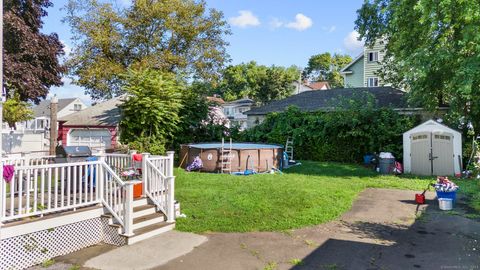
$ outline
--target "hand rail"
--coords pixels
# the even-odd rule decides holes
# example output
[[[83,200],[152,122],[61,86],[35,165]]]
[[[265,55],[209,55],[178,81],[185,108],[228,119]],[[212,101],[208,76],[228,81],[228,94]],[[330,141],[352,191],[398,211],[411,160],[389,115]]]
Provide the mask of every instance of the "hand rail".
[[[122,181],[120,177],[112,170],[108,164],[102,161],[102,169],[106,171],[104,175],[102,171],[102,175],[102,202],[106,209],[111,213],[114,218],[123,228],[123,234],[129,236],[133,235],[133,186],[137,181]]]
[[[175,178],[173,175],[173,152],[169,152],[167,157],[154,157],[150,158],[147,153],[144,155],[143,174],[144,194],[152,200],[157,207],[157,209],[163,212],[167,216],[167,221],[172,222],[175,220],[174,209],[174,188]]]

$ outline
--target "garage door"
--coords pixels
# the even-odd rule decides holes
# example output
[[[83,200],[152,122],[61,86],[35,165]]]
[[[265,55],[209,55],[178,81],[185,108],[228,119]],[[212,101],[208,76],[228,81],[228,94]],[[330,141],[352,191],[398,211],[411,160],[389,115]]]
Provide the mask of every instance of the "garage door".
[[[419,175],[454,175],[453,134],[437,133],[424,132],[411,135],[411,173]]]
[[[72,129],[69,134],[67,144],[69,146],[88,146],[94,149],[107,149],[111,148],[111,135],[108,129],[104,129]]]

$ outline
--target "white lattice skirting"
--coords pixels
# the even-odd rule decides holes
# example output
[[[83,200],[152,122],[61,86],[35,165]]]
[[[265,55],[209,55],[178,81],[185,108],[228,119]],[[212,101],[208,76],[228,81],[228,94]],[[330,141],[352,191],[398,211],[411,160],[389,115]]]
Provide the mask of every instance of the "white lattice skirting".
[[[125,245],[125,239],[119,235],[114,227],[108,225],[108,219],[99,217],[48,229],[0,240],[0,270],[23,269],[41,263],[49,259],[76,251],[102,242],[115,245]]]

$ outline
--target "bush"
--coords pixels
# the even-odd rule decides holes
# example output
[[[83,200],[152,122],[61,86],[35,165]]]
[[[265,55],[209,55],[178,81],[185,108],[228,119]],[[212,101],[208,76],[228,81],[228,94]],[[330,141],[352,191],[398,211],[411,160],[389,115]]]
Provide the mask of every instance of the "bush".
[[[149,153],[153,155],[161,155],[165,154],[166,150],[165,149],[165,141],[163,138],[149,137],[138,137],[133,141],[129,142],[128,145],[129,149],[133,149],[137,151],[139,152],[137,153]]]
[[[292,106],[282,113],[271,113],[263,123],[243,133],[243,140],[248,141],[284,144],[288,136],[294,138],[294,158],[299,159],[323,161],[350,162],[360,162],[366,153],[385,151],[392,152],[398,160],[403,157],[402,142],[402,134],[413,127],[419,122],[417,117],[401,115],[389,108],[376,108],[371,100],[364,101],[345,101],[335,111],[327,112],[303,112]]]

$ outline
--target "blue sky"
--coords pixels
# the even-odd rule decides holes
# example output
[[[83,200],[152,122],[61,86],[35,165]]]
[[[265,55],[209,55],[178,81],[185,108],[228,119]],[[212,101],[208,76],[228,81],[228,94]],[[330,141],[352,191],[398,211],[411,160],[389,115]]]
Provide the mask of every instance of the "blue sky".
[[[208,6],[222,11],[232,30],[232,35],[227,37],[230,44],[227,50],[231,57],[232,65],[253,60],[261,64],[287,66],[294,65],[305,67],[310,56],[318,53],[329,52],[347,53],[354,57],[362,51],[362,44],[356,40],[356,32],[354,32],[354,22],[356,18],[356,11],[361,5],[364,0],[349,0],[335,1],[313,0],[207,0]],[[52,0],[54,6],[48,10],[48,15],[44,20],[45,24],[42,31],[46,33],[56,32],[68,51],[71,46],[71,36],[69,27],[61,22],[66,13],[63,9],[66,0]],[[63,87],[51,88],[51,94],[56,94],[61,98],[74,96],[79,97],[89,103],[89,97],[85,96],[82,88],[69,84],[70,80],[65,77]],[[129,0],[116,0],[118,5],[128,5]]]

